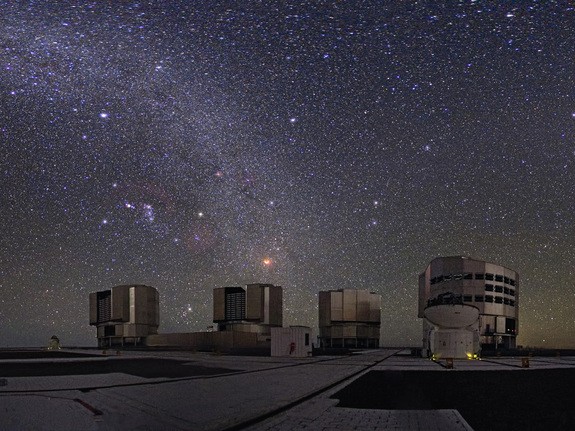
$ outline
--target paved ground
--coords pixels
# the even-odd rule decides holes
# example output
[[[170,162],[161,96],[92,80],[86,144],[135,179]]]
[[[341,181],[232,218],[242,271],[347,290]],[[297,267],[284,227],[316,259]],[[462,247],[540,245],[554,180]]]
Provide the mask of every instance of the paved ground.
[[[241,430],[445,430],[470,430],[469,419],[448,400],[438,408],[424,404],[433,385],[438,392],[467,385],[467,392],[481,386],[488,399],[490,391],[495,395],[501,392],[497,385],[505,380],[509,406],[515,402],[513,388],[518,382],[525,393],[538,382],[548,380],[548,389],[555,383],[566,387],[575,373],[575,358],[531,358],[529,369],[521,368],[521,358],[499,358],[481,361],[456,361],[454,370],[445,369],[444,365],[383,348],[348,357],[280,358],[219,356],[188,352],[136,352],[104,356],[95,351],[83,357],[39,357],[31,355],[30,359],[0,359],[0,429],[5,430]],[[495,396],[490,404],[484,400],[474,405],[472,396],[468,411],[500,408],[495,404],[507,405]],[[571,413],[563,412],[552,424],[554,429],[573,429]],[[477,371],[491,371],[502,376],[504,380],[483,378],[491,374]],[[540,422],[523,429],[544,429]],[[549,394],[536,393],[543,401]],[[488,429],[483,422],[475,430]],[[498,421],[486,424],[497,428]],[[529,409],[538,409],[530,404]]]

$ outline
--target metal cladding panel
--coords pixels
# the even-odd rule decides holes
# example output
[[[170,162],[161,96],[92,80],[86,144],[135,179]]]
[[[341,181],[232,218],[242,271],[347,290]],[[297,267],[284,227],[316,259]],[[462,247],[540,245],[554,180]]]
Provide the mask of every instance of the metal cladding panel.
[[[502,334],[506,333],[506,317],[504,316],[497,316],[496,321],[496,332]]]
[[[380,326],[370,326],[369,329],[369,338],[373,338],[379,340],[380,338],[380,334],[381,330]]]
[[[343,337],[346,338],[354,338],[358,336],[358,327],[355,325],[350,325],[348,326],[344,326],[343,329]]]
[[[158,326],[159,324],[159,294],[155,288],[148,286],[133,286],[129,288],[130,308],[130,323],[139,325]]]
[[[149,318],[149,324],[158,327],[160,322],[159,309],[159,292],[154,288],[151,293],[148,297],[148,309],[150,313],[154,313]]]
[[[221,322],[225,321],[225,288],[215,288],[213,291],[213,322],[218,323],[216,322]]]
[[[369,317],[368,321],[371,323],[381,323],[381,295],[372,293],[369,297]]]
[[[324,291],[320,291],[318,295],[319,304],[318,309],[318,322],[320,327],[324,326],[328,326],[331,322],[331,292]]]
[[[515,306],[513,312],[513,316],[517,321],[518,323],[519,315],[519,306],[520,300],[519,302],[520,292],[520,278],[519,274],[513,271],[510,272],[513,273],[509,275],[509,277],[513,277],[515,280],[515,286],[512,287],[515,289]],[[520,333],[519,332],[518,329],[518,325],[517,323],[516,330],[516,334]]]
[[[430,276],[430,266],[428,266],[425,271],[419,275],[419,291],[418,314],[419,319],[424,317],[424,310],[426,306],[428,300],[430,296],[430,286],[429,282]]]
[[[511,317],[515,317],[516,307],[510,307],[503,304],[495,303],[484,303],[483,309],[485,314],[492,315],[497,315]]]
[[[128,322],[130,318],[130,309],[129,292],[130,286],[116,286],[111,289],[112,293],[111,306],[111,320],[116,321],[121,321]]]
[[[128,323],[130,324],[123,324],[122,327],[123,334],[121,334],[125,337],[144,337],[149,335],[149,325],[144,325],[134,324]]]
[[[515,308],[515,318],[517,322],[516,327],[516,334],[519,334],[519,327],[518,323],[519,315],[520,293],[520,277],[518,273],[516,273],[516,277],[515,279],[516,283],[515,288],[515,299],[516,303]]]
[[[145,304],[141,304],[143,295],[138,293],[135,287],[131,287],[129,295],[130,297],[130,319],[129,321],[131,324],[140,323],[142,319],[142,310]]]
[[[360,325],[356,326],[356,336],[359,338],[370,338],[370,332],[371,327],[369,326]]]
[[[445,257],[441,258],[442,262],[441,261],[442,273],[445,274],[455,274],[462,273],[464,269],[464,263],[466,259],[465,259],[458,256],[454,257]]]
[[[89,324],[92,325],[96,325],[98,322],[97,298],[97,294],[98,293],[94,292],[89,294]]]
[[[247,320],[254,321],[263,321],[264,317],[263,312],[263,295],[263,287],[258,284],[251,284],[247,286],[246,301],[246,316]]]
[[[445,258],[437,258],[433,260],[432,260],[428,267],[429,271],[429,276],[432,277],[443,274],[444,272],[444,266]]]
[[[343,291],[343,321],[357,321],[357,290],[345,289]]]
[[[330,310],[331,318],[330,322],[337,321],[343,321],[343,291],[331,291],[330,294]]]
[[[485,264],[485,271],[486,273],[499,274],[503,274],[504,270],[504,268],[499,265],[493,263],[487,262]]]
[[[332,331],[331,330],[332,327],[330,326],[319,326],[319,337],[322,338],[331,338]]]
[[[124,336],[124,325],[122,324],[116,324],[118,325],[114,325],[114,335],[119,336]]]
[[[283,309],[282,286],[269,286],[269,320],[268,324],[273,325],[282,326],[283,322]]]
[[[344,330],[343,326],[332,326],[330,329],[330,334],[331,338],[343,338]]]
[[[362,322],[369,322],[370,318],[370,293],[366,290],[359,290],[355,293],[357,293],[357,306],[356,310],[357,314],[357,321]]]

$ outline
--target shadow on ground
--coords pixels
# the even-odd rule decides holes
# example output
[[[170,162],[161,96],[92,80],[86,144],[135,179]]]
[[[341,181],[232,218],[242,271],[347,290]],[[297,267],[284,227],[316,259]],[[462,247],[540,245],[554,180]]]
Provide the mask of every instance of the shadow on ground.
[[[26,350],[22,351],[18,350],[0,350],[0,360],[11,359],[42,359],[65,358],[97,357],[101,355],[96,355],[85,353],[77,353],[65,351],[55,350]]]
[[[198,376],[206,376],[232,373],[240,371],[225,368],[207,367],[196,365],[190,362],[167,359],[149,358],[107,358],[102,360],[90,361],[38,362],[3,363],[0,368],[0,377],[60,376],[67,375],[84,375],[118,373],[123,373],[146,378],[172,378]]]
[[[554,369],[550,370],[469,371],[452,371],[448,372],[426,371],[372,371],[359,378],[331,397],[340,400],[338,407],[402,410],[457,409],[474,430],[575,430],[575,369]]]

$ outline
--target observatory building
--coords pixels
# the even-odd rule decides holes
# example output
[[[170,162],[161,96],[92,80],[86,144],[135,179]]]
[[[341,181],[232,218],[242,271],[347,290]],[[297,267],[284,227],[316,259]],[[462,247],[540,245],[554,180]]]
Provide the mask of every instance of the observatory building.
[[[319,335],[321,347],[342,347],[365,348],[375,348],[379,347],[381,316],[381,296],[366,290],[347,289],[319,291]]]
[[[89,299],[90,309],[90,324],[97,327],[98,347],[109,347],[126,343],[137,345],[143,342],[148,335],[157,334],[159,323],[159,294],[155,288],[144,285],[123,285],[113,287],[109,290],[90,293]]]
[[[282,297],[282,287],[269,284],[248,284],[246,288],[238,287],[225,287],[213,289],[213,322],[218,324],[218,331],[252,332],[264,335],[271,335],[271,327],[282,327],[282,310],[283,304]]]
[[[461,256],[439,257],[433,260],[419,277],[419,294],[418,317],[423,318],[423,354],[428,356],[460,358],[473,357],[479,354],[481,349],[515,348],[518,329],[519,274],[510,269],[496,264]]]

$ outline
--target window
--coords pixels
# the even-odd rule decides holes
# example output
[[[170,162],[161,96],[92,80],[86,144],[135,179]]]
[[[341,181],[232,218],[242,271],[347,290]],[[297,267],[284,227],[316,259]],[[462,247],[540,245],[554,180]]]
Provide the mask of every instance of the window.
[[[493,296],[491,295],[486,295],[485,298],[485,302],[493,303]]]
[[[511,286],[515,286],[515,281],[514,279],[510,279],[509,282],[509,283]]]
[[[496,296],[495,299],[495,303],[500,304],[504,303],[503,302],[503,298],[499,296]]]
[[[484,299],[482,295],[475,295],[475,302],[483,302]]]
[[[495,287],[491,284],[486,284],[485,286],[485,290],[488,291],[493,291],[493,287]]]
[[[309,346],[309,333],[305,333],[305,346]]]
[[[464,295],[463,297],[463,301],[466,302],[472,302],[472,295]]]
[[[484,280],[484,274],[482,273],[475,273],[475,279],[478,280]]]
[[[449,275],[444,275],[443,277],[444,281],[450,281],[452,278],[451,274]]]
[[[495,281],[499,282],[503,282],[504,279],[503,275],[498,274],[496,275],[495,276]]]
[[[467,280],[471,280],[472,278],[472,274],[470,273],[464,273],[463,275],[463,279]]]
[[[510,288],[509,293],[511,296],[515,296],[515,290],[511,289]]]
[[[508,287],[504,287],[504,294],[509,295],[510,289]]]
[[[510,300],[509,303],[509,305],[513,307],[515,306],[515,302],[514,300]]]
[[[503,293],[503,286],[500,285],[496,285],[495,288],[495,292],[499,293]]]
[[[434,277],[430,279],[430,285],[431,285],[435,284],[437,280],[436,277]]]
[[[508,298],[504,298],[504,300],[503,298],[504,304],[509,305],[509,299]]]
[[[494,279],[494,275],[490,273],[486,273],[485,276],[485,280],[488,280],[493,281]]]
[[[504,282],[505,284],[509,284],[510,279],[508,277],[504,277]]]
[[[436,279],[436,281],[437,283],[442,282],[444,281],[444,277],[442,276],[438,276]]]

